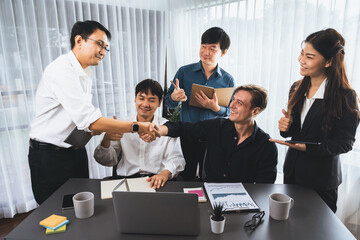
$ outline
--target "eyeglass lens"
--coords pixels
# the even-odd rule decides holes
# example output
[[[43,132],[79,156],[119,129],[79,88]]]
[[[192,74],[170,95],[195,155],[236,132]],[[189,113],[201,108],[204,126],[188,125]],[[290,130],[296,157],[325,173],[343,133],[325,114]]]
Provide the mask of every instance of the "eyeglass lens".
[[[104,46],[104,44],[97,40],[87,37],[82,37],[85,39],[89,39],[93,41],[102,49],[103,49],[107,52],[109,52],[109,47]]]
[[[247,221],[244,225],[244,228],[252,230],[256,228],[261,222],[262,218],[264,217],[265,213],[264,211],[257,213],[253,216],[251,220]]]

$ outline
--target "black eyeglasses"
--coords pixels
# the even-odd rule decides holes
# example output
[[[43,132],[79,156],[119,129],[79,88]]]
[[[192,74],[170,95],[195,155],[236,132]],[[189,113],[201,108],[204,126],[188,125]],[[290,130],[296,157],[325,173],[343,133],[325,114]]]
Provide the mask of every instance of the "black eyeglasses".
[[[263,218],[265,214],[265,211],[260,211],[262,212],[259,212],[254,215],[253,215],[252,219],[248,221],[244,224],[244,228],[247,230],[251,230],[251,231],[255,229],[262,221]]]
[[[83,37],[83,39],[89,39],[95,42],[100,48],[106,50],[104,51],[109,52],[109,47],[106,46],[105,47],[103,43],[97,40],[87,37]]]

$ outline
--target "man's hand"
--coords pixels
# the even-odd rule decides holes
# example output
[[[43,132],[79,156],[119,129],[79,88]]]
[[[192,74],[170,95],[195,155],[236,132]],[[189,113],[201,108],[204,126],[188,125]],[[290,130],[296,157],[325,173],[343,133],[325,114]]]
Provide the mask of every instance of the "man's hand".
[[[306,150],[306,144],[298,143],[294,144],[283,141],[284,140],[269,139],[270,142],[273,142],[287,146],[298,150],[303,151],[305,152]]]
[[[161,125],[159,128],[159,132],[161,136],[167,136],[168,132],[168,127],[165,125]]]
[[[200,90],[200,92],[196,93],[195,96],[196,101],[203,107],[207,109],[209,109],[215,112],[219,112],[221,108],[220,107],[218,104],[218,99],[215,92],[214,93],[212,98],[210,99],[206,96],[204,92]]]
[[[172,175],[170,171],[166,169],[164,170],[158,174],[151,177],[147,179],[147,182],[150,182],[150,187],[154,189],[158,188],[163,187],[166,182],[170,179]]]
[[[102,147],[107,148],[110,146],[110,141],[118,141],[123,137],[123,133],[106,133],[104,136],[103,141],[102,139],[101,145]],[[117,120],[116,116],[113,116],[114,119]]]
[[[155,140],[157,136],[158,137],[161,137],[159,130],[159,126],[154,123],[146,122],[138,122],[140,128],[138,133],[141,139],[145,141],[146,142],[150,142]]]
[[[120,140],[123,136],[123,133],[106,133],[104,137],[104,140],[112,141],[116,141]]]
[[[187,100],[187,97],[185,93],[184,89],[180,89],[179,85],[179,81],[180,80],[176,79],[176,87],[174,89],[173,93],[171,94],[171,98],[173,101],[177,101],[184,102]]]
[[[155,133],[138,133],[140,138],[144,141],[148,143],[149,143],[155,140],[156,138],[156,137]]]
[[[291,122],[291,118],[288,113],[288,112],[283,109],[282,110],[283,115],[284,113],[284,117],[283,117],[278,121],[279,125],[278,124],[278,129],[283,132],[287,132],[289,129],[291,125],[292,121]]]
[[[95,130],[91,132],[91,135],[94,136],[102,134],[102,131],[95,131]]]

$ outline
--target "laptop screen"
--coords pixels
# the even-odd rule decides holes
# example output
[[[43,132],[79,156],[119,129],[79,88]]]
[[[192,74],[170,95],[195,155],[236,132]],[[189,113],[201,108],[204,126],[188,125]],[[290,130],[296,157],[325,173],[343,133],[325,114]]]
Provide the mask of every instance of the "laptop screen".
[[[200,231],[200,212],[198,204],[198,196],[195,194],[191,194],[176,192],[112,192],[115,215],[118,228],[121,233],[154,234],[179,235],[198,235]]]

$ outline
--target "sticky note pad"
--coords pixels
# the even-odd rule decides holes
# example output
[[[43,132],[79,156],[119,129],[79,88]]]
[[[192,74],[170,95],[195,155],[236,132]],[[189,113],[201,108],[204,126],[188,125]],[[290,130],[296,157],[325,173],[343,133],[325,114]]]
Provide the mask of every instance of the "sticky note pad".
[[[184,188],[184,192],[187,193],[197,194],[198,196],[198,201],[201,202],[206,202],[207,200],[202,187],[197,187],[199,188]]]
[[[44,233],[48,234],[51,234],[65,232],[66,230],[66,225],[63,225],[63,226],[53,231],[53,230],[46,228],[46,232]]]
[[[58,225],[52,228],[53,227],[50,227],[43,225],[42,226],[49,229],[54,231],[63,226],[64,225],[68,224],[69,222],[69,220],[66,220],[64,221]]]
[[[56,215],[54,214],[45,219],[40,222],[40,226],[41,225],[53,228],[55,227],[66,220],[67,218],[67,217]]]
[[[203,197],[204,195],[203,191],[201,190],[189,190],[188,193],[194,193],[198,195],[199,197]]]

